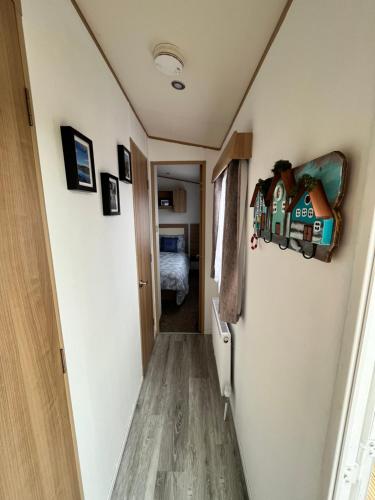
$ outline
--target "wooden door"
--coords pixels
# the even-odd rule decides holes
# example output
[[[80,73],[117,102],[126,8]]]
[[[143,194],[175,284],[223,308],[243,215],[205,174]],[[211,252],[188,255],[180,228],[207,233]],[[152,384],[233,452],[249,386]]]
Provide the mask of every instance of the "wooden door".
[[[80,499],[81,495],[61,357],[57,313],[54,303],[54,291],[49,259],[45,220],[44,205],[41,199],[41,185],[39,168],[37,164],[25,98],[25,75],[23,71],[21,47],[24,48],[19,14],[11,0],[0,0],[0,228],[0,471],[0,499],[23,500]]]
[[[263,212],[261,215],[261,230],[264,230],[265,228],[265,215]]]
[[[139,299],[140,311],[142,352],[143,371],[145,374],[154,344],[154,330],[152,288],[151,253],[150,224],[147,159],[131,139],[131,149],[133,181],[133,195],[135,224],[137,263],[139,286]]]
[[[275,223],[275,233],[276,235],[280,235],[281,230],[281,226],[279,222]]]
[[[313,226],[309,225],[304,225],[303,238],[306,241],[310,242],[312,241],[313,231]]]

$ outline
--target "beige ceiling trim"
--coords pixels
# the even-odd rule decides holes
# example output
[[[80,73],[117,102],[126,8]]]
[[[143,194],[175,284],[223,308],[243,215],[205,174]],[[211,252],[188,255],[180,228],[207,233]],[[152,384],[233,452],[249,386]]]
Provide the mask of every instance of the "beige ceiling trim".
[[[204,145],[196,143],[192,143],[178,140],[175,140],[171,139],[148,135],[148,138],[151,139],[173,143],[190,146],[203,148],[218,151],[222,148],[212,146]]]
[[[293,0],[287,0],[284,8],[272,33],[270,38],[253,74],[250,81],[248,86],[241,100],[233,118],[230,124],[226,133],[219,149],[222,149],[224,143],[227,138],[230,131],[249,92],[258,74],[269,51],[283,23],[292,4]]]
[[[224,137],[223,141],[219,147],[187,142],[171,139],[154,136],[149,135],[142,121],[136,111],[116,73],[109,61],[100,44],[96,38],[90,26],[78,5],[76,0],[71,0],[71,2],[74,7],[95,44],[124,95],[145,133],[148,138],[151,139],[190,146],[203,148],[217,151],[221,150],[227,137],[252,86],[275,39],[282,25],[293,2],[293,0],[287,0],[284,8],[272,33],[264,51],[260,59],[237,109]]]

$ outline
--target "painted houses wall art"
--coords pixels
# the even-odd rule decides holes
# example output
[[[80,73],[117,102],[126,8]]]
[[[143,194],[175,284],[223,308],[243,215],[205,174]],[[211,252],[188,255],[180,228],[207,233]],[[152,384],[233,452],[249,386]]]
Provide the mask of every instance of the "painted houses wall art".
[[[282,250],[290,249],[301,253],[306,259],[315,258],[325,262],[330,262],[333,252],[339,241],[342,223],[340,208],[343,197],[347,174],[347,163],[344,155],[340,152],[333,152],[294,168],[289,161],[281,160],[275,163],[273,170],[273,177],[264,180],[260,179],[256,185],[252,198],[250,206],[254,208],[253,226],[256,237],[263,238],[266,243],[272,242],[278,244]]]

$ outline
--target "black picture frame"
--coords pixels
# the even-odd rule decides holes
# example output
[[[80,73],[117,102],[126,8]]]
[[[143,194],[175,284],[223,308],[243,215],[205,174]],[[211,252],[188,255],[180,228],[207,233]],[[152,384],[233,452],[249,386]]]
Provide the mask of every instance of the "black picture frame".
[[[103,208],[103,215],[107,216],[120,215],[121,211],[120,210],[119,180],[117,177],[111,174],[102,172],[100,175],[101,177],[102,200]]]
[[[132,184],[132,172],[131,153],[125,146],[121,145],[117,145],[118,160],[119,172],[119,179],[124,182]]]
[[[79,190],[93,192],[97,191],[96,183],[95,166],[92,141],[74,128],[69,126],[60,126],[65,167],[67,184],[68,190]]]

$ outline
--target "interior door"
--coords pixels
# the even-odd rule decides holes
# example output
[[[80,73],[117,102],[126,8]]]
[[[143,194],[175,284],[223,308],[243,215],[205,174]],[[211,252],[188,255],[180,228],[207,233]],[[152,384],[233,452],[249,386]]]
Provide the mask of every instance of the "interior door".
[[[40,198],[40,173],[35,160],[31,128],[25,98],[25,75],[23,71],[21,48],[23,44],[19,14],[11,0],[0,0],[0,225],[1,229],[0,246],[0,482],[0,499],[23,500],[79,499],[81,496],[61,358],[57,314],[54,304],[52,278],[49,262],[43,203]]]
[[[138,278],[139,282],[139,295],[142,351],[143,371],[145,374],[154,344],[154,326],[153,313],[152,290],[151,249],[150,226],[150,213],[148,187],[148,178],[147,159],[131,139],[132,174],[133,172],[133,193],[135,224]]]

